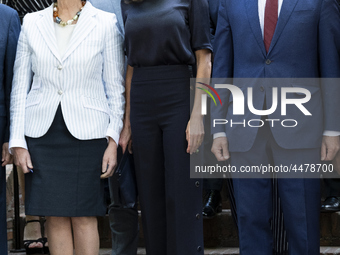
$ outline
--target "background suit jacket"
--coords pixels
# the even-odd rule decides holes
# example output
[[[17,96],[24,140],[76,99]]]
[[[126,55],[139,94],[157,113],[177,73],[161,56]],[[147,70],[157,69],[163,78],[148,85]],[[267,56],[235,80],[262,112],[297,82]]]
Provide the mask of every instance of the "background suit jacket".
[[[124,26],[122,18],[121,9],[121,1],[119,0],[109,0],[111,1],[103,0],[90,0],[91,3],[94,7],[104,11],[116,14],[117,21],[117,25],[119,30],[122,35],[124,35]]]
[[[10,96],[12,84],[13,74],[13,67],[15,58],[16,50],[17,43],[20,30],[20,21],[16,12],[12,9],[0,3],[0,13],[1,11],[0,20],[0,80],[1,84],[0,89],[0,116],[7,117],[6,126],[6,131],[4,135],[4,141],[8,143],[9,137],[9,116]]]
[[[124,112],[124,65],[123,42],[116,25],[117,20],[114,14],[104,12],[95,8],[88,2],[83,9],[73,33],[68,48],[63,57],[60,57],[55,37],[52,6],[38,12],[26,15],[24,21],[19,40],[14,72],[13,88],[11,99],[11,132],[10,147],[26,147],[24,136],[35,137],[40,137],[47,132],[54,118],[58,105],[61,104],[64,120],[71,134],[75,137],[83,140],[101,138],[108,136],[112,137],[118,145],[119,135],[123,125],[122,120]]]
[[[20,30],[20,21],[16,11],[0,3],[0,144],[2,149],[2,143],[8,142],[9,130],[9,107],[11,87],[13,75],[13,68],[15,57],[17,42]],[[7,227],[6,214],[7,210],[6,205],[6,175],[5,168],[1,166],[0,173],[0,254],[7,254]]]
[[[258,1],[250,0],[220,0],[219,12],[214,46],[215,56],[213,72],[213,78],[292,78],[290,83],[284,86],[303,87],[311,91],[312,99],[304,105],[312,114],[312,116],[305,116],[295,107],[287,108],[287,116],[281,116],[280,107],[269,117],[273,119],[295,119],[299,122],[296,128],[284,128],[279,124],[271,129],[276,142],[282,147],[287,149],[316,148],[321,146],[322,134],[324,130],[340,131],[340,81],[315,81],[301,85],[298,78],[333,78],[340,77],[340,11],[336,0],[284,0],[274,35],[267,55],[259,22],[258,9]],[[229,142],[229,151],[248,151],[254,143],[258,128],[243,127],[239,125],[233,127],[218,125],[212,129],[212,133],[226,132]],[[232,115],[233,98],[226,88],[217,90],[225,104],[221,107],[212,106],[212,118],[232,119],[238,121],[262,118],[253,114],[246,107],[245,116]],[[265,100],[268,107],[272,105],[272,84],[259,84],[255,82],[238,85],[246,96],[247,87],[253,87],[254,108],[262,110]],[[290,98],[301,98],[302,94],[294,93]]]

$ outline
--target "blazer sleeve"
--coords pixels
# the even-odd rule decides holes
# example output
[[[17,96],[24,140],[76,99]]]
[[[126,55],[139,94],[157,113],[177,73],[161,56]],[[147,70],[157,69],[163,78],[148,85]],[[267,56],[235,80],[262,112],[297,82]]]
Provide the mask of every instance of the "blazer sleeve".
[[[27,38],[26,34],[29,27],[28,20],[30,14],[25,16],[23,25],[20,34],[17,48],[17,52],[14,67],[14,75],[12,87],[10,109],[10,137],[9,148],[17,147],[21,147],[27,149],[27,145],[25,139],[25,107],[26,97],[29,90],[32,78],[31,53],[30,47]]]
[[[212,84],[220,84],[231,83],[227,81],[227,78],[232,78],[233,74],[233,44],[231,27],[229,21],[226,5],[226,0],[219,0],[220,3],[218,13],[216,32],[213,46],[214,52],[213,76]],[[229,90],[225,89],[216,89],[217,93],[220,95],[223,105],[219,105],[215,106],[211,100],[211,111],[212,125],[211,130],[212,134],[221,132],[225,132],[225,125],[217,125],[215,128],[213,125],[214,119],[225,119],[227,114],[229,98],[230,94]]]
[[[321,84],[324,108],[324,130],[340,131],[340,87],[340,12],[340,8],[336,0],[324,0],[321,7],[319,27],[319,50],[320,68]]]
[[[6,116],[7,120],[5,133],[4,140],[5,143],[9,141],[9,137],[10,115],[10,96],[12,87],[13,73],[13,69],[15,58],[17,46],[18,39],[21,27],[20,22],[19,16],[18,16],[17,12],[13,11],[11,16],[9,20],[9,26],[6,49],[5,57],[4,76],[4,88],[5,96],[6,112]]]
[[[107,130],[107,136],[112,138],[118,146],[119,136],[123,126],[123,121],[125,105],[125,99],[124,95],[125,91],[124,72],[124,62],[123,39],[117,28],[117,20],[114,14],[114,18],[110,19],[110,25],[106,36],[104,50],[103,55],[104,59],[103,66],[103,77],[105,88],[105,90],[110,110],[110,121],[109,126]]]

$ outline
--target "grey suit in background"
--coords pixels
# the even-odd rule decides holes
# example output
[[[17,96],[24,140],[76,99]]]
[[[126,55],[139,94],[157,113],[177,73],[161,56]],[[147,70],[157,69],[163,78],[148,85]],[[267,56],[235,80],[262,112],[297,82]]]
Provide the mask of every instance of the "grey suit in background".
[[[137,208],[125,208],[120,202],[118,196],[118,184],[114,178],[109,178],[110,195],[111,199],[111,203],[109,207],[109,212],[110,226],[112,234],[112,251],[111,255],[134,255],[137,253],[138,239],[139,230],[138,223],[138,213]],[[90,0],[91,4],[95,7],[104,11],[110,12],[115,14],[118,21],[117,25],[120,32],[124,39],[124,27],[121,12],[121,7],[120,0]]]

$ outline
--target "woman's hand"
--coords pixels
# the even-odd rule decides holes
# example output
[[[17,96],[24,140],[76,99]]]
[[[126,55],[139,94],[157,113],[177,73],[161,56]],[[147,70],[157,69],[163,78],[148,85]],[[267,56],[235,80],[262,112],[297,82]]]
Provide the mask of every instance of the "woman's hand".
[[[104,153],[102,164],[102,173],[101,178],[104,179],[109,177],[112,176],[117,165],[117,144],[110,136],[108,145]]]
[[[123,153],[124,154],[127,147],[130,154],[132,154],[132,147],[131,132],[131,128],[130,124],[126,123],[125,123],[120,135],[119,144],[121,146]]]
[[[9,143],[7,142],[8,143],[4,143],[2,147],[2,165],[3,167],[7,165],[8,164],[12,164],[13,162],[13,157],[9,152]]]
[[[204,132],[203,117],[202,115],[198,115],[196,116],[191,116],[191,118],[188,123],[186,131],[186,139],[188,142],[187,153],[188,153],[192,154],[196,152],[201,145],[203,141],[204,137]]]
[[[15,147],[11,149],[13,153],[15,165],[21,168],[24,174],[26,173],[33,172],[33,166],[32,164],[30,155],[27,149],[19,147]]]

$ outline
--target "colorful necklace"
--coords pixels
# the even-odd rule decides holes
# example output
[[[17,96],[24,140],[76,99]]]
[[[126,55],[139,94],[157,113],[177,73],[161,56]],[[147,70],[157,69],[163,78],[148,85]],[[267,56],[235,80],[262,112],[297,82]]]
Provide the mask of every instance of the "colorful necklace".
[[[82,1],[82,6],[81,8],[72,19],[65,22],[60,19],[58,12],[58,6],[57,2],[54,3],[53,8],[53,17],[55,18],[55,22],[60,25],[63,26],[70,25],[74,22],[77,21],[86,3],[86,1]]]

